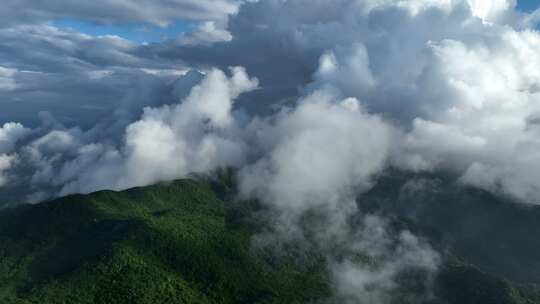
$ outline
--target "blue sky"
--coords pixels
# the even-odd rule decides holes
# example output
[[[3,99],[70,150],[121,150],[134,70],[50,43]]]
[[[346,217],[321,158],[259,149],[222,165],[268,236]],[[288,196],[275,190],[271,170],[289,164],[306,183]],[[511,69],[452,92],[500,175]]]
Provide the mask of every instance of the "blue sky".
[[[61,19],[53,22],[54,25],[60,28],[70,28],[92,36],[111,35],[115,35],[137,43],[154,42],[158,42],[167,39],[175,38],[181,33],[189,32],[196,26],[195,23],[186,21],[177,21],[164,28],[156,26],[143,24],[113,25],[105,25],[89,22],[81,21],[73,19]]]
[[[518,0],[518,9],[522,10],[523,11],[531,11],[536,9],[540,7],[540,0]]]

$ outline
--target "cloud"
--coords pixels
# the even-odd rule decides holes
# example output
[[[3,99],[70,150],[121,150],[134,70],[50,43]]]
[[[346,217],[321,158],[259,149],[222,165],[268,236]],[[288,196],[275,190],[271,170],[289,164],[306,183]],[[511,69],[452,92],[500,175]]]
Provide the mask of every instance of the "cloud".
[[[180,45],[199,45],[204,44],[209,45],[218,42],[229,42],[233,39],[231,33],[226,30],[217,27],[215,22],[211,21],[202,23],[195,31],[190,33],[181,35],[178,38]]]
[[[19,123],[5,123],[0,129],[0,153],[8,153],[13,151],[17,142],[29,134],[30,130],[25,128]]]
[[[498,38],[493,41],[471,44],[453,40],[446,40],[428,45],[433,60],[424,76],[427,81],[422,87],[429,89],[417,95],[428,100],[437,100],[437,103],[426,103],[423,118],[414,119],[411,132],[407,136],[404,145],[406,150],[413,151],[414,159],[434,168],[456,168],[465,173],[462,181],[496,192],[502,192],[525,202],[538,203],[540,195],[535,184],[536,176],[524,168],[524,163],[534,166],[538,157],[538,134],[535,122],[539,110],[538,103],[540,96],[538,91],[540,80],[536,67],[540,62],[540,54],[536,51],[540,45],[540,36],[537,32],[527,31],[517,32],[505,28],[500,30]],[[484,178],[476,179],[480,174]]]
[[[426,275],[419,290],[425,289],[417,293],[409,293],[410,301],[419,302],[430,300],[434,297],[432,293],[432,277],[438,268],[441,259],[438,253],[431,248],[426,242],[405,230],[397,233],[397,237],[390,234],[387,220],[373,215],[368,215],[363,218],[361,226],[355,232],[354,238],[350,239],[350,248],[363,254],[365,259],[372,261],[355,263],[353,259],[331,260],[331,274],[336,293],[335,301],[341,303],[394,303],[396,294],[399,288],[399,276],[412,271],[423,271]]]
[[[258,146],[264,147],[264,155],[251,166],[247,166],[241,173],[241,188],[244,194],[256,196],[276,206],[288,217],[297,217],[313,208],[322,207],[332,210],[341,208],[340,204],[346,204],[355,191],[369,189],[373,175],[384,167],[391,140],[391,128],[378,117],[366,113],[359,101],[353,98],[339,101],[330,92],[318,91],[301,100],[297,108],[279,114],[269,126],[267,122],[255,127],[259,142]]]
[[[398,131],[380,116],[369,113],[361,102],[354,98],[340,99],[331,88],[317,90],[300,100],[294,108],[286,108],[272,118],[253,121],[248,128],[253,134],[250,140],[261,150],[255,150],[255,160],[242,168],[239,174],[240,193],[245,198],[256,198],[271,208],[272,230],[254,237],[254,245],[277,250],[278,257],[282,246],[307,246],[325,258],[328,264],[335,293],[331,303],[390,303],[399,286],[398,277],[412,269],[425,271],[426,293],[417,294],[418,299],[430,299],[430,278],[437,269],[440,257],[427,243],[405,230],[397,232],[397,239],[390,230],[387,221],[377,216],[359,213],[355,196],[370,189],[378,174],[386,167],[393,142]],[[328,69],[323,58],[319,71]]]
[[[239,2],[231,0],[188,0],[154,1],[148,0],[133,2],[118,0],[100,0],[88,2],[83,1],[71,2],[52,0],[41,2],[27,2],[16,0],[6,0],[3,4],[3,8],[0,12],[0,26],[10,26],[23,23],[31,23],[44,22],[62,18],[69,18],[105,24],[111,24],[134,23],[139,22],[161,26],[165,26],[179,19],[202,20],[217,20],[223,22],[229,14],[234,14],[238,9]]]
[[[142,22],[164,24],[188,11],[164,12],[172,7],[212,8],[230,17],[225,24],[208,12],[183,17],[206,21],[196,31],[172,40],[148,45],[137,45],[116,36],[95,37],[41,23],[24,24],[25,19],[0,29],[0,39],[11,42],[0,46],[0,92],[3,121],[19,120],[38,129],[39,136],[60,131],[75,142],[63,151],[49,151],[37,140],[17,150],[17,154],[32,155],[38,170],[33,180],[39,182],[51,178],[65,193],[110,187],[115,188],[181,176],[189,170],[198,171],[225,164],[243,164],[243,175],[255,176],[245,188],[247,193],[263,196],[289,186],[302,190],[284,191],[271,199],[286,202],[303,192],[333,200],[323,192],[350,192],[353,187],[368,187],[370,178],[388,164],[410,170],[452,170],[461,175],[460,181],[530,203],[540,202],[540,190],[535,186],[538,142],[540,40],[538,32],[528,27],[536,13],[527,14],[514,11],[515,1],[431,0],[396,1],[376,0],[354,1],[265,0],[237,4],[173,1],[166,5],[148,4],[144,12],[127,14],[141,9],[137,4],[124,11],[97,9],[91,3],[84,18],[67,6],[64,13],[74,18],[106,23]],[[228,93],[206,102],[164,106],[180,99],[198,99],[187,93],[203,78],[198,70],[214,75],[213,67],[223,70],[232,65],[244,66],[260,84],[260,89],[238,87],[245,94]],[[42,20],[59,17],[54,1],[45,6],[37,3],[31,19]],[[283,155],[313,155],[320,166],[306,172],[295,166],[297,160]],[[148,176],[132,177],[128,164],[140,166],[156,158],[155,169],[148,168]],[[46,110],[56,117],[55,127],[42,127],[35,117],[39,110]],[[312,170],[327,171],[329,175],[303,178],[305,185],[290,176],[299,171],[307,176]],[[216,81],[208,92],[225,92],[216,84],[231,81],[241,73],[231,79]],[[111,1],[102,7],[125,8],[125,3]],[[163,149],[140,149],[148,141]],[[362,148],[357,137],[364,137],[371,150]],[[382,130],[377,140],[369,141],[373,130]],[[178,153],[184,156],[166,165],[171,156]],[[86,173],[77,178],[78,167],[88,167]],[[353,156],[369,160],[365,166],[362,161],[350,161]],[[197,118],[179,115],[177,107]],[[185,121],[180,129],[172,120]],[[343,162],[331,160],[335,152]],[[212,121],[212,128],[207,130],[206,120]],[[290,142],[293,135],[300,143]],[[347,112],[346,107],[359,109]],[[328,143],[338,139],[336,146]]]
[[[131,123],[125,129],[123,145],[118,148],[105,142],[93,142],[94,136],[92,130],[84,133],[79,129],[53,130],[35,140],[23,149],[24,155],[29,162],[38,168],[31,178],[33,185],[39,188],[59,187],[59,194],[86,193],[102,189],[123,189],[178,178],[193,172],[204,172],[217,167],[240,165],[244,160],[245,146],[236,135],[240,131],[232,110],[234,100],[242,93],[256,89],[258,84],[256,79],[249,78],[244,69],[238,67],[230,69],[230,77],[220,70],[215,69],[208,72],[200,83],[196,85],[180,104],[163,106],[155,108],[145,108],[140,120]]]
[[[242,2],[234,0],[192,0],[140,1],[134,2],[119,0],[79,1],[71,2],[51,0],[46,2],[7,0],[0,11],[0,40],[7,41],[0,46],[0,105],[3,109],[0,114],[0,122],[18,121],[31,126],[39,125],[36,113],[47,110],[65,125],[90,128],[108,113],[116,113],[117,101],[132,109],[137,108],[136,112],[120,119],[133,120],[144,106],[154,106],[170,102],[171,96],[167,95],[170,83],[175,80],[170,76],[186,72],[189,68],[180,61],[162,60],[144,50],[143,45],[112,35],[91,36],[77,31],[77,25],[72,28],[62,28],[56,21],[73,20],[82,24],[86,22],[101,25],[112,25],[121,29],[136,26],[164,27],[181,22],[193,22],[199,26],[193,33],[183,33],[182,43],[193,45],[230,40],[231,36],[225,29],[229,16],[236,14]]]
[[[4,186],[8,181],[8,177],[7,172],[14,164],[17,160],[17,154],[12,152],[16,149],[17,142],[21,140],[25,137],[29,135],[30,130],[25,128],[20,124],[16,123],[5,123],[0,129],[0,187]]]
[[[387,117],[401,128],[404,139],[393,147],[392,161],[396,166],[416,170],[452,170],[464,175],[473,166],[480,164],[490,169],[492,183],[477,186],[511,196],[523,202],[536,203],[540,197],[534,186],[535,175],[523,171],[520,159],[536,160],[536,118],[538,114],[538,46],[539,34],[524,22],[534,16],[515,11],[515,1],[496,0],[490,1],[382,1],[274,1],[270,0],[245,4],[230,21],[228,29],[234,38],[229,42],[205,46],[180,46],[167,43],[147,49],[161,58],[180,59],[189,64],[225,66],[232,63],[244,66],[259,79],[264,90],[257,92],[257,104],[239,101],[251,112],[260,112],[265,106],[268,112],[296,99],[298,95],[307,94],[322,88],[333,88],[341,98],[353,97],[362,100],[369,112]],[[259,54],[265,54],[265,61]]]
[[[53,125],[53,130],[34,130],[42,133],[17,150],[23,166],[30,166],[28,180],[34,191],[27,196],[27,201],[35,202],[51,195],[61,195],[107,189],[123,189],[181,177],[193,172],[205,172],[218,167],[229,166],[241,168],[240,183],[243,195],[256,197],[279,212],[276,238],[295,239],[304,233],[301,221],[306,214],[315,211],[321,216],[309,229],[313,233],[313,240],[330,263],[338,299],[383,299],[384,292],[396,288],[395,281],[398,274],[412,266],[433,271],[437,255],[426,245],[406,231],[401,232],[399,241],[392,240],[385,235],[386,228],[382,221],[369,216],[364,217],[365,230],[378,230],[382,236],[368,245],[366,236],[374,231],[365,232],[349,225],[350,219],[357,214],[355,195],[369,189],[377,173],[385,167],[396,130],[381,117],[369,113],[361,102],[354,98],[339,98],[339,93],[331,88],[318,90],[300,99],[294,107],[283,109],[273,117],[263,117],[250,120],[234,110],[234,102],[242,94],[258,88],[258,80],[249,77],[244,68],[231,68],[229,75],[217,69],[210,70],[190,91],[180,103],[145,109],[140,119],[126,126],[122,146],[107,143],[95,135],[98,131],[83,131],[79,128],[58,128]],[[363,254],[381,260],[380,268],[374,269],[353,259],[356,254]],[[350,294],[349,284],[368,290],[373,294]],[[331,244],[336,244],[350,253],[339,259]],[[397,248],[394,256],[388,252],[390,247]],[[187,74],[188,83],[197,75]],[[427,258],[411,260],[422,255]],[[10,159],[6,171],[12,167]],[[360,281],[361,276],[371,277]]]
[[[14,90],[16,87],[16,82],[14,78],[12,77],[15,75],[16,71],[15,69],[11,69],[0,67],[0,91],[7,91]]]
[[[16,159],[15,155],[0,154],[0,187],[4,186],[7,182],[8,178],[5,174],[7,174],[4,172],[11,168],[12,165]]]
[[[17,121],[33,127],[40,124],[37,113],[41,111],[49,112],[64,125],[71,127],[78,126],[86,129],[107,120],[131,122],[139,116],[144,106],[156,106],[167,103],[174,99],[174,82],[190,69],[181,63],[171,63],[152,59],[138,53],[140,47],[124,39],[113,36],[93,37],[70,30],[64,30],[48,25],[26,25],[9,28],[0,29],[0,39],[11,42],[0,45],[0,105],[3,109],[0,113],[0,121]]]

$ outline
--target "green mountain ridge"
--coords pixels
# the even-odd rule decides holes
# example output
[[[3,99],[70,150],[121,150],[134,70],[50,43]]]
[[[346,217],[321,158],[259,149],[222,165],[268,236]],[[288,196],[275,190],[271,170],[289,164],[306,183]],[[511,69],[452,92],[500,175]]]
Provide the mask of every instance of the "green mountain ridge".
[[[250,240],[258,223],[250,219],[252,208],[249,203],[242,204],[229,201],[226,195],[230,188],[227,181],[213,182],[197,179],[172,182],[118,192],[102,191],[86,195],[74,195],[37,205],[30,205],[0,211],[0,303],[38,304],[59,303],[326,303],[331,299],[333,292],[325,262],[315,253],[310,255],[311,263],[300,264],[285,254],[276,259],[270,252],[252,250]],[[424,303],[466,304],[471,303],[540,303],[536,287],[516,285],[502,278],[484,273],[476,267],[453,259],[443,266],[434,283],[435,296]],[[418,303],[408,294],[412,292],[414,278],[405,276],[403,287],[391,303]]]
[[[216,197],[208,185],[187,180],[172,183],[128,190],[121,192],[103,191],[85,196],[75,195],[39,205],[21,207],[3,212],[0,216],[0,297],[4,302],[37,303],[274,303],[282,302],[301,303],[328,292],[325,285],[317,281],[319,273],[299,272],[284,265],[278,269],[272,268],[261,258],[253,257],[249,251],[249,233],[241,229],[228,229],[225,220],[224,203]]]

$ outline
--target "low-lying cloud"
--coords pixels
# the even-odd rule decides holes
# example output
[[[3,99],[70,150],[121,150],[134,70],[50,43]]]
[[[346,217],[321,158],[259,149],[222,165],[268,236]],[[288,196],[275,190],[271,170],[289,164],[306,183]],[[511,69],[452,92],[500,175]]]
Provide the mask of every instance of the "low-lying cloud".
[[[242,68],[231,68],[229,77],[220,70],[209,70],[200,83],[194,86],[182,102],[176,105],[166,105],[155,108],[145,108],[140,119],[126,126],[121,145],[96,140],[95,130],[84,132],[77,128],[49,131],[21,148],[20,156],[25,160],[25,165],[34,167],[34,173],[30,176],[31,184],[38,189],[58,188],[60,195],[82,192],[86,193],[102,189],[124,189],[182,177],[194,172],[204,172],[219,167],[238,166],[244,162],[247,148],[238,135],[240,131],[232,110],[234,100],[242,93],[256,89],[258,84],[257,80],[249,77]]]

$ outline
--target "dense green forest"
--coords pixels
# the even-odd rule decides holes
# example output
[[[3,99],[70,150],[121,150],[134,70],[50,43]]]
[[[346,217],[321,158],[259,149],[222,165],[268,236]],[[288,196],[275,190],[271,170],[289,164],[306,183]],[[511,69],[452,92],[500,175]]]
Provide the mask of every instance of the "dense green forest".
[[[326,303],[332,299],[333,289],[324,259],[314,252],[301,262],[286,254],[275,256],[271,251],[255,250],[250,245],[250,239],[263,223],[253,220],[252,214],[258,207],[257,202],[236,202],[229,198],[230,185],[225,181],[211,181],[201,178],[132,189],[120,192],[103,191],[87,195],[74,195],[37,205],[29,205],[0,211],[0,303],[40,304],[55,303]],[[498,274],[487,274],[484,268],[469,264],[471,260],[449,253],[435,278],[431,303],[479,304],[484,303],[540,303],[535,285],[510,282]],[[412,275],[403,277],[400,292],[392,299],[392,303],[416,303],[406,294],[415,292]],[[418,225],[417,233],[430,230],[403,217],[406,225]],[[370,195],[372,203],[379,199],[375,190]]]

